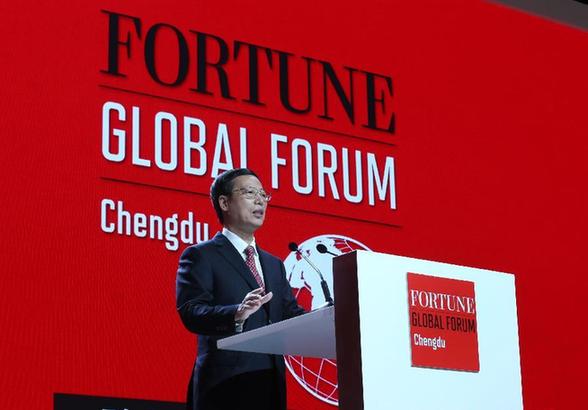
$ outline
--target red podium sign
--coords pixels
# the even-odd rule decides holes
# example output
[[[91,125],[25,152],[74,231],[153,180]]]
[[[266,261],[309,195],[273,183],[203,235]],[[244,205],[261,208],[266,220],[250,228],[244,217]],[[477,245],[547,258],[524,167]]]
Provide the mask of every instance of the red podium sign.
[[[479,363],[475,291],[473,282],[412,273],[407,273],[411,350],[413,367],[426,367],[442,369],[479,372]]]

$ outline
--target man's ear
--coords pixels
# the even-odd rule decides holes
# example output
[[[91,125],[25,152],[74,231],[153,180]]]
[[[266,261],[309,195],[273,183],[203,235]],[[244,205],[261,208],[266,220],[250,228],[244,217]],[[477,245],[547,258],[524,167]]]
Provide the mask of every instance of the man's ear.
[[[228,204],[229,200],[227,196],[224,195],[220,195],[218,201],[220,208],[222,211],[227,212],[228,210]]]

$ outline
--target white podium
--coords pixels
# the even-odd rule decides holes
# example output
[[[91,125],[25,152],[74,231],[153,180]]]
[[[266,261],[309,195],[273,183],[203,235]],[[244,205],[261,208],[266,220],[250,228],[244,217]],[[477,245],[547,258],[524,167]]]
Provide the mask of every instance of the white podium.
[[[220,340],[217,346],[223,349],[332,358],[336,355],[339,381],[339,408],[346,410],[412,409],[433,410],[518,410],[523,409],[514,278],[511,274],[379,253],[357,251],[334,258],[334,281],[335,307],[321,309],[302,316]]]

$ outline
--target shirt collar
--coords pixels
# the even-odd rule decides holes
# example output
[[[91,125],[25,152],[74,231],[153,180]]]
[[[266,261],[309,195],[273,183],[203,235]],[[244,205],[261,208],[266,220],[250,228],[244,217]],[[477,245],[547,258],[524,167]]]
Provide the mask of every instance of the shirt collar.
[[[248,243],[241,238],[236,234],[231,231],[225,227],[223,227],[222,233],[231,243],[240,254],[243,255],[245,250],[248,246],[253,246],[254,254],[257,255],[256,245],[254,237],[251,243]]]

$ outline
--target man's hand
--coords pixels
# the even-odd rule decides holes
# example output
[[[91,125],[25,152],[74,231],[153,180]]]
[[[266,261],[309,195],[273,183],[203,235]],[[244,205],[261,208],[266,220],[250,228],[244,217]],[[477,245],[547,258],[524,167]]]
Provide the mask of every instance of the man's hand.
[[[260,287],[248,293],[243,300],[238,309],[235,315],[235,321],[239,322],[243,322],[251,315],[257,311],[261,306],[271,300],[274,293],[270,292],[264,295],[263,296],[264,289]]]

